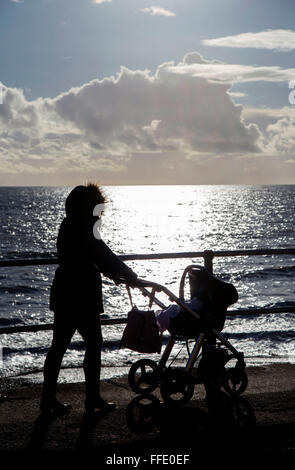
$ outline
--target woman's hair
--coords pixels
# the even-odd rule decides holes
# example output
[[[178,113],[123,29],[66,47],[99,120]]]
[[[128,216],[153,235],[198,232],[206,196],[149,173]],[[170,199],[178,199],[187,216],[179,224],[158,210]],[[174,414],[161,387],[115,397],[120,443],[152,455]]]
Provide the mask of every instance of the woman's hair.
[[[66,215],[71,217],[78,216],[92,216],[94,207],[98,204],[102,204],[106,202],[105,196],[101,188],[97,184],[93,183],[88,183],[85,185],[80,185],[75,187],[71,192],[67,198],[65,203]]]

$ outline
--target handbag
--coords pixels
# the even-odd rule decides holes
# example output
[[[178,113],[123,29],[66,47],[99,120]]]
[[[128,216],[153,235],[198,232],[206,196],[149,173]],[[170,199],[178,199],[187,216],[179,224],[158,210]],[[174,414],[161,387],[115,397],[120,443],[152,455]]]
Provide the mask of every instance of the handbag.
[[[144,311],[139,309],[134,305],[128,314],[127,323],[123,332],[120,347],[124,347],[141,353],[161,353],[162,336],[160,334],[154,311],[150,310]]]

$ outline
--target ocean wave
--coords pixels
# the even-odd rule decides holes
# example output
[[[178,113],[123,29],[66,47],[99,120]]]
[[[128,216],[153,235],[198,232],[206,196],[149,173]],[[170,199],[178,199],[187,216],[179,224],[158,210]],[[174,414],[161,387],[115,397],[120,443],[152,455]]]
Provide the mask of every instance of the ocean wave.
[[[269,278],[271,275],[273,278],[276,276],[293,277],[295,272],[295,266],[291,265],[293,266],[271,267],[256,270],[252,272],[249,272],[241,274],[237,274],[235,278],[244,279],[242,280],[247,279],[254,280],[262,278]]]
[[[26,285],[16,285],[14,286],[0,286],[0,293],[6,294],[10,294],[25,293],[25,294],[30,293],[35,293],[40,291],[40,287],[33,287]]]
[[[8,251],[4,254],[0,254],[0,259],[4,261],[5,260],[29,259],[42,258],[54,258],[58,255],[57,254],[53,252],[35,251],[21,251],[17,250],[19,251]]]
[[[275,302],[267,304],[263,307],[268,308],[276,308],[291,307],[295,307],[295,301],[278,301],[280,302]]]
[[[237,307],[236,309],[232,308],[237,312],[237,316],[239,316],[238,312],[240,311],[238,310],[251,309],[257,309],[259,310],[265,308],[265,309],[272,308],[282,308],[295,307],[295,302],[293,301],[280,301],[278,302],[272,302],[263,304],[258,307],[257,304],[248,304],[245,306],[242,305]],[[251,314],[251,319],[252,317],[261,316],[260,312],[257,315],[253,314]],[[240,316],[244,315],[242,312]],[[231,307],[228,309],[231,310]],[[281,311],[280,314],[282,313]]]
[[[3,353],[6,357],[11,356],[16,354],[20,354],[25,352],[31,354],[39,354],[45,353],[49,350],[49,346],[30,346],[24,343],[18,347],[6,346],[3,349]],[[118,349],[120,341],[117,337],[117,339],[109,339],[103,342],[103,350],[109,349],[113,350]],[[76,351],[80,352],[85,350],[85,344],[82,339],[81,341],[72,341],[70,345],[67,350],[70,351]]]
[[[263,340],[268,340],[274,342],[278,342],[287,341],[295,338],[295,330],[269,330],[271,331],[251,332],[224,333],[224,335],[227,339],[232,340],[252,340],[256,341]]]

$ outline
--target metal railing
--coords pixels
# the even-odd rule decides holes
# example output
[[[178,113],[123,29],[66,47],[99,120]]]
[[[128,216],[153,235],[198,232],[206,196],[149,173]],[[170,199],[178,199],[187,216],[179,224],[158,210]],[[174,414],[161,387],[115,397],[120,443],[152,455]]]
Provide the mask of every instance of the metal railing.
[[[267,249],[245,250],[215,250],[217,251],[208,250],[196,252],[156,253],[158,254],[140,254],[120,255],[119,257],[122,261],[141,260],[181,259],[190,258],[203,258],[205,267],[209,272],[213,273],[213,260],[217,257],[257,256],[278,255],[295,255],[295,248],[290,248],[286,249]],[[232,317],[238,315],[253,315],[281,313],[295,313],[295,306],[288,306],[284,307],[229,310],[227,316]],[[57,264],[57,258],[24,259],[0,260],[0,267],[52,265]],[[25,325],[0,328],[0,334],[7,334],[27,332],[47,331],[53,329],[53,324],[39,324],[37,325]],[[102,325],[126,324],[127,317],[118,319],[101,319]]]

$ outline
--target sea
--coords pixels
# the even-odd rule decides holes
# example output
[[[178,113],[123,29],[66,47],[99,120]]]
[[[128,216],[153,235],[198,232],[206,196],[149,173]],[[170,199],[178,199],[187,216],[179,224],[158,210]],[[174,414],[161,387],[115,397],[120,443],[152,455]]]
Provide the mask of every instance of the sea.
[[[245,250],[295,247],[295,185],[235,186],[226,185],[170,186],[104,186],[107,201],[100,231],[103,239],[116,254],[144,254],[190,252],[209,250]],[[0,187],[0,260],[52,258],[56,256],[56,242],[59,226],[65,214],[63,205],[71,187]],[[214,259],[214,273],[221,278],[234,284],[239,292],[239,300],[231,309],[295,306],[294,285],[295,255],[219,257]],[[295,363],[295,313],[228,317],[223,332],[230,342],[240,351],[244,352],[247,365],[262,365],[276,362]],[[52,323],[54,317],[48,308],[50,289],[56,265],[0,267],[0,327]],[[0,334],[0,377],[20,378],[37,382],[42,381],[42,369],[52,336],[51,330],[31,333]],[[178,296],[180,277],[188,264],[203,264],[203,258],[172,259],[130,261],[126,263],[142,278],[160,283]],[[142,357],[150,357],[158,361],[159,355],[144,355],[119,347],[124,325],[103,326],[103,378],[109,378],[126,373],[133,362]],[[130,306],[126,289],[105,278],[103,286],[105,312],[102,318],[121,318],[127,316]],[[83,381],[82,365],[85,346],[80,336],[76,333],[64,358],[60,381]],[[132,293],[134,303],[140,308],[148,309],[148,300],[135,288]],[[185,361],[186,349],[182,343],[176,345],[171,358],[177,357],[178,365]],[[172,302],[161,293],[158,298],[167,306]]]

